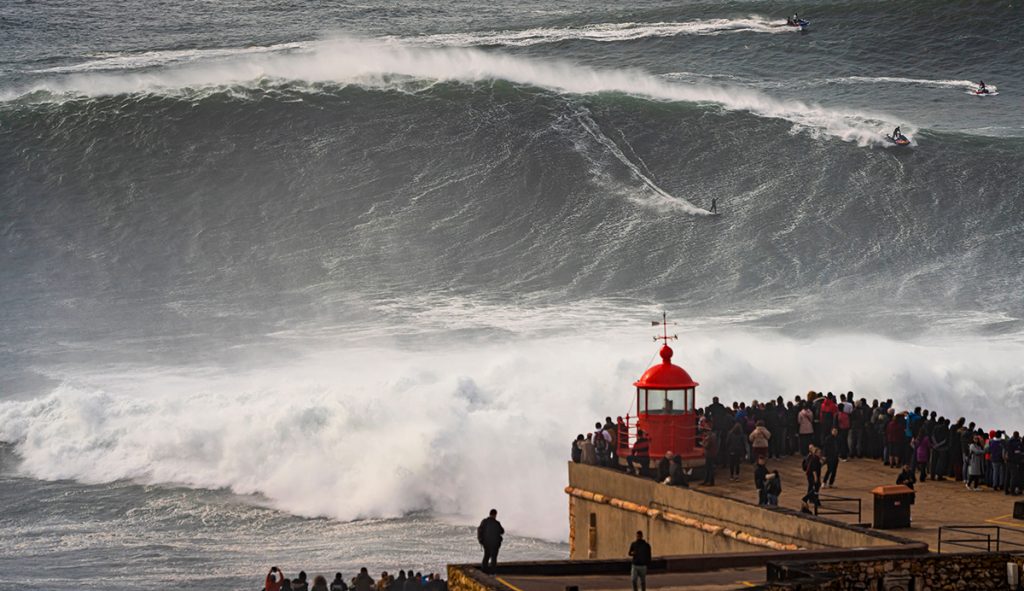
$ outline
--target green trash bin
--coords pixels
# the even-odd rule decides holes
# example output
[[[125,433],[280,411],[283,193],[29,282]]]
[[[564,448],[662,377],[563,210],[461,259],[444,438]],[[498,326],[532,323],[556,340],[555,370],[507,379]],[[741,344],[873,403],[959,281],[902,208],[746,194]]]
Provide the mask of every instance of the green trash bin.
[[[874,497],[874,504],[873,527],[877,529],[888,529],[909,528],[911,524],[911,507],[915,499],[915,493],[913,489],[903,485],[888,485],[886,486],[879,486],[871,490]]]

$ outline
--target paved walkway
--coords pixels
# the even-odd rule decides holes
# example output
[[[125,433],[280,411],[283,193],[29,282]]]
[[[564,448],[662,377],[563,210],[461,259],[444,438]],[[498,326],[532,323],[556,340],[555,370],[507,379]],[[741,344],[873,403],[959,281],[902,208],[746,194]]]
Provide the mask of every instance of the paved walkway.
[[[1020,533],[1010,534],[1004,533],[1003,537],[1024,544],[1024,521],[1012,519],[1013,502],[1024,498],[1005,495],[983,487],[981,492],[968,491],[962,482],[948,479],[944,481],[929,481],[915,484],[916,500],[911,510],[912,527],[908,529],[887,530],[894,534],[927,543],[932,551],[936,550],[939,525],[967,524],[974,525],[1001,525]],[[900,470],[884,466],[880,460],[853,459],[839,464],[835,488],[822,490],[823,504],[855,509],[856,503],[839,503],[827,500],[824,495],[858,498],[862,504],[861,523],[873,523],[873,496],[869,491],[878,485],[893,485]],[[783,492],[780,498],[780,506],[800,510],[800,499],[806,491],[806,481],[799,456],[767,461],[768,470],[778,469],[782,478]],[[704,491],[756,503],[757,497],[753,482],[753,465],[743,463],[739,482],[729,482],[728,467],[716,469],[716,486],[697,486]],[[831,519],[851,523],[857,522],[856,516],[838,515],[826,515]]]
[[[670,573],[651,575],[647,577],[647,588],[665,591],[684,589],[691,591],[722,591],[754,586],[765,583],[765,567],[759,567],[699,573]],[[598,576],[550,577],[536,576],[503,576],[499,577],[505,584],[520,591],[564,591],[567,585],[577,585],[581,591],[602,590],[622,590],[631,589],[631,580],[628,573],[620,576],[604,575]]]

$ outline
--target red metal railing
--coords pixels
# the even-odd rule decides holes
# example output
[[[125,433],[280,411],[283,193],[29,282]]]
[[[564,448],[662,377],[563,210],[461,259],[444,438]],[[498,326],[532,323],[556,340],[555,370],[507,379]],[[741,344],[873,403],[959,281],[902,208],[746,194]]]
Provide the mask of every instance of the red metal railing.
[[[661,457],[669,450],[685,457],[695,457],[703,455],[697,432],[696,415],[692,413],[663,415],[650,414],[643,417],[632,417],[628,415],[624,418],[625,429],[619,428],[616,448],[620,458],[629,455],[636,441],[638,428],[644,431],[650,441],[650,457]]]

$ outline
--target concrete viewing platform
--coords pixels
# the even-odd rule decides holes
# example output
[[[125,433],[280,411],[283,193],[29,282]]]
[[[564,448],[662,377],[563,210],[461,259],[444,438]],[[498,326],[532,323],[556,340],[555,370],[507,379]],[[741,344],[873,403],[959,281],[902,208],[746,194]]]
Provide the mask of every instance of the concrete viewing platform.
[[[818,517],[799,512],[806,485],[799,456],[768,461],[768,468],[780,471],[783,488],[778,508],[758,507],[752,465],[743,463],[740,481],[730,482],[727,469],[716,471],[716,486],[673,487],[608,468],[569,463],[569,484],[570,560],[500,564],[495,572],[483,573],[475,565],[449,565],[449,583],[453,591],[562,591],[576,586],[580,591],[630,589],[628,547],[638,530],[651,542],[654,556],[647,583],[650,588],[659,590],[692,589],[706,591],[758,588],[767,591],[802,591],[939,589],[1006,590],[1011,568],[1024,571],[1024,522],[1012,519],[1014,497],[987,490],[972,492],[955,480],[918,482],[910,528],[873,529],[873,487],[894,484],[898,471],[868,458],[839,463],[835,488],[822,490],[823,507]],[[939,526],[985,527],[944,533],[942,554],[937,554]],[[1002,541],[987,547],[986,535]]]
[[[994,525],[1018,530],[1019,534],[1011,534],[1012,540],[1024,544],[1024,521],[1013,519],[1013,503],[1023,497],[1007,496],[1001,491],[994,492],[984,486],[980,492],[967,491],[963,482],[948,480],[920,482],[915,485],[916,499],[911,511],[912,527],[886,530],[899,536],[928,544],[931,551],[937,551],[938,526],[961,525]],[[836,500],[831,496],[861,500],[861,523],[869,524],[873,522],[873,496],[870,491],[877,486],[894,484],[900,469],[885,467],[880,460],[866,459],[852,459],[847,462],[840,462],[837,472],[836,487],[821,490],[822,516],[852,524],[858,522],[856,515],[834,514],[829,509],[856,510],[856,502]],[[777,469],[782,477],[783,491],[778,503],[782,507],[799,510],[806,490],[806,482],[799,455],[769,460],[766,464],[769,470]],[[702,486],[692,483],[696,490],[757,504],[757,494],[753,481],[753,465],[744,462],[741,468],[740,481],[730,482],[727,467],[716,469],[716,486]]]

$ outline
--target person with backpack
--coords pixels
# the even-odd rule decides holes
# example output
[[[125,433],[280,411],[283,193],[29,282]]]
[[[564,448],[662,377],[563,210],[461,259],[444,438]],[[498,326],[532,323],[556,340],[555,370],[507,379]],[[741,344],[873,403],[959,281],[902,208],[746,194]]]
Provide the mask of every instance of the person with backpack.
[[[802,511],[806,513],[811,513],[810,505],[820,507],[820,500],[818,492],[822,484],[821,471],[822,467],[820,450],[811,444],[807,455],[804,459],[802,466],[806,476],[807,484],[807,491],[802,499]]]
[[[345,582],[341,573],[336,573],[334,580],[330,583],[330,591],[348,591],[348,586]]]
[[[604,429],[600,422],[595,423],[595,431],[593,436],[593,440],[599,465],[603,466],[607,466],[609,462],[611,438],[610,434]]]

